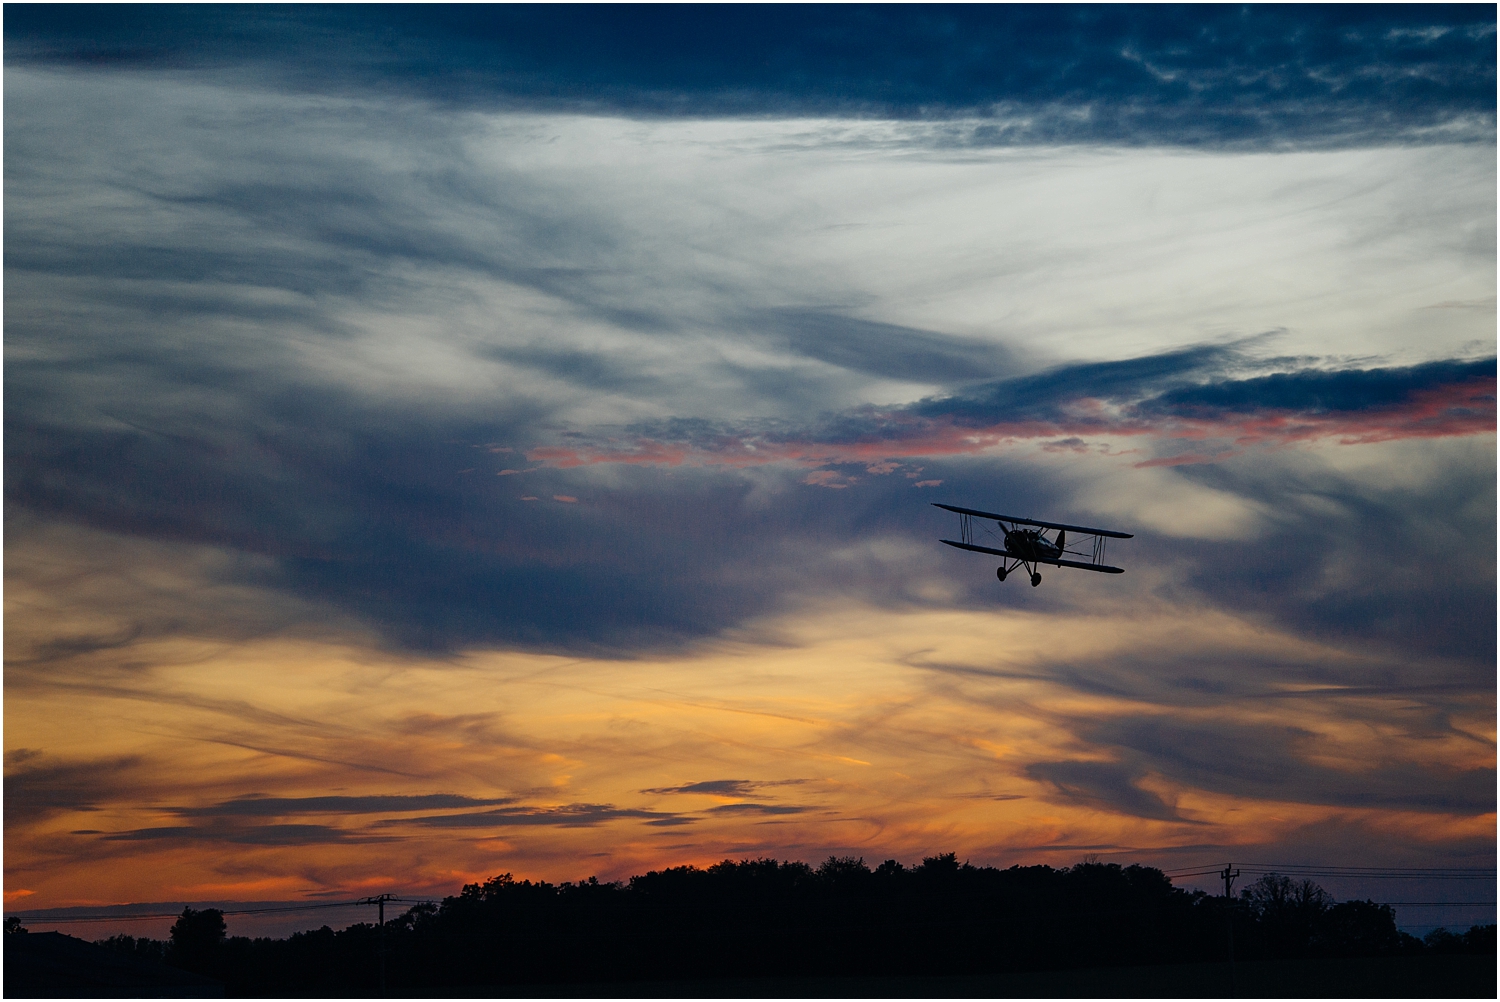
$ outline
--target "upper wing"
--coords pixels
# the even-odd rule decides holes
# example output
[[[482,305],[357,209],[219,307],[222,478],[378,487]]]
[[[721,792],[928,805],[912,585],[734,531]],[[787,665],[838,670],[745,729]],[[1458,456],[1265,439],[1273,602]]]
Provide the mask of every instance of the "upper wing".
[[[1124,573],[1122,568],[1106,565],[1059,559],[1043,558],[1038,558],[1029,562],[1084,569],[1107,573]],[[973,544],[944,539],[940,541],[948,545],[967,550],[985,553],[1015,559],[1023,559],[1018,556],[1005,551]]]
[[[937,507],[961,514],[1041,527],[1115,538],[1133,538],[1133,534],[1074,525],[1048,522],[1029,519],[942,504],[934,503]]]

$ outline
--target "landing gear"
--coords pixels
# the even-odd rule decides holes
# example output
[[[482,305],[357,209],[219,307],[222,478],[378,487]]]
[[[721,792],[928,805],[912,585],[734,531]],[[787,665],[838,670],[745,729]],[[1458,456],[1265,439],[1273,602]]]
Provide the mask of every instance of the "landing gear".
[[[1034,587],[1038,587],[1041,581],[1041,576],[1039,572],[1034,572],[1031,576],[1031,585]]]
[[[1007,574],[1006,570],[1003,566],[997,568],[997,579],[1002,582],[1006,580]]]

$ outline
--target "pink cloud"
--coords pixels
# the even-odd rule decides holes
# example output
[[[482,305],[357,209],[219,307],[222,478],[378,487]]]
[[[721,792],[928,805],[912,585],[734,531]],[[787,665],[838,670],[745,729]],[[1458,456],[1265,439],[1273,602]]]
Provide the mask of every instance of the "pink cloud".
[[[744,467],[783,463],[812,467],[857,462],[876,475],[892,472],[903,464],[899,460],[973,454],[1047,439],[1043,450],[1087,453],[1087,437],[1140,437],[1224,443],[1225,448],[1145,461],[1141,466],[1168,466],[1219,461],[1253,446],[1276,447],[1322,439],[1350,445],[1414,438],[1432,438],[1492,433],[1496,430],[1495,377],[1485,376],[1419,391],[1399,405],[1355,411],[1265,409],[1248,413],[1225,410],[1206,417],[1176,413],[1153,414],[1091,398],[1077,398],[1056,409],[1054,418],[1018,420],[977,427],[951,415],[924,416],[907,411],[881,412],[869,408],[850,416],[857,432],[830,440],[729,432],[701,441],[665,442],[657,439],[613,440],[570,446],[541,446],[527,451],[526,457],[545,466],[563,468],[600,464],[687,465]],[[820,476],[804,481],[821,486],[847,486],[854,480],[820,470]],[[1140,450],[1111,451],[1102,443],[1097,447],[1107,455],[1123,455]]]
[[[941,485],[944,481],[940,480],[925,480],[917,482],[913,485],[915,488],[932,487]]]
[[[553,500],[564,503],[577,503],[578,499],[576,497],[564,495],[554,495]]]
[[[848,478],[834,471],[826,470],[816,470],[808,474],[804,479],[805,484],[836,489],[843,489],[850,486],[850,482],[839,482]]]
[[[1148,468],[1211,463],[1240,454],[1238,450],[1233,452],[1228,452],[1209,455],[1194,453],[1154,459],[1133,464],[1135,468]]]

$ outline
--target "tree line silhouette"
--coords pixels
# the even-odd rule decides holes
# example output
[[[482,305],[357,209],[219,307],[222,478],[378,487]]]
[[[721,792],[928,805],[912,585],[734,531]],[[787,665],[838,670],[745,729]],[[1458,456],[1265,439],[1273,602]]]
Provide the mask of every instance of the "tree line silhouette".
[[[417,905],[383,926],[362,922],[337,932],[327,927],[282,939],[229,937],[220,911],[185,909],[166,942],[116,935],[100,944],[217,978],[237,994],[274,994],[295,991],[346,994],[375,991],[383,966],[388,990],[458,986],[771,976],[974,974],[1224,960],[1231,931],[1237,960],[1495,952],[1495,925],[1476,926],[1461,935],[1438,930],[1421,941],[1397,929],[1392,907],[1368,901],[1335,902],[1317,883],[1270,874],[1249,886],[1233,901],[1175,887],[1157,868],[1087,862],[1071,867],[974,867],[948,852],[909,868],[891,859],[872,869],[860,858],[831,858],[819,866],[765,859],[667,868],[617,882],[534,882],[502,874],[434,904]]]

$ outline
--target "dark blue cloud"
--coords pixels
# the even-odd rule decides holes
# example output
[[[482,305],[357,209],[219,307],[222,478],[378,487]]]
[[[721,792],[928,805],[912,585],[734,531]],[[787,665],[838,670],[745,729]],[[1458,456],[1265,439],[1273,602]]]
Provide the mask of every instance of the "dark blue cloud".
[[[767,785],[775,785],[746,780],[727,779],[697,782],[675,787],[648,789],[641,792],[657,794],[704,794],[724,796],[749,796],[759,787]]]
[[[990,342],[969,341],[940,333],[869,321],[828,311],[804,309],[765,310],[745,317],[746,331],[773,349],[815,359],[845,369],[891,378],[951,384],[998,377],[1016,369],[1015,354],[1004,346]]]
[[[1227,367],[1241,359],[1241,353],[1234,345],[1197,345],[1147,356],[1107,361],[1062,365],[1037,374],[998,380],[965,389],[953,395],[924,401],[909,408],[914,416],[952,418],[978,425],[1036,420],[1049,421],[1061,418],[1063,404],[1085,398],[1132,402],[1168,387],[1180,386],[1222,374]]]
[[[485,799],[445,794],[424,795],[382,795],[305,797],[293,798],[259,797],[240,798],[204,807],[171,809],[172,813],[185,817],[277,817],[298,814],[336,814],[345,815],[475,807],[512,803],[514,798]]]
[[[445,650],[487,638],[540,646],[604,647],[653,647],[708,633],[773,604],[776,588],[761,580],[767,539],[780,540],[787,513],[744,508],[752,484],[702,471],[631,470],[605,492],[555,470],[518,477],[495,476],[511,459],[475,447],[507,429],[409,425],[406,431],[356,431],[361,421],[324,398],[321,409],[294,423],[321,434],[203,440],[190,435],[41,428],[14,420],[7,424],[7,504],[134,535],[218,544],[277,558],[278,570],[251,572],[249,581],[353,607],[400,645]],[[735,564],[758,569],[737,584],[722,573]],[[557,505],[552,495],[581,495],[579,505]],[[538,503],[518,500],[524,491],[544,499]]]
[[[1386,484],[1357,483],[1325,469],[1268,468],[1259,464],[1204,464],[1180,468],[1182,477],[1257,502],[1273,515],[1268,532],[1252,544],[1203,541],[1192,546],[1195,568],[1186,580],[1212,602],[1267,613],[1291,627],[1341,643],[1460,658],[1466,664],[1492,663],[1496,654],[1494,466],[1463,459],[1433,464],[1428,475],[1414,481],[1398,476]]]
[[[752,803],[737,803],[721,805],[708,809],[708,813],[717,814],[747,814],[770,815],[785,815],[803,813],[811,809],[804,806],[782,805],[772,805]]]
[[[7,826],[28,824],[41,821],[60,813],[96,810],[121,791],[139,788],[142,760],[138,755],[101,760],[27,763],[38,756],[32,754],[14,763],[17,767],[4,774],[4,819]]]
[[[38,365],[21,359],[7,367],[6,498],[11,509],[151,538],[209,543],[275,560],[239,571],[242,580],[323,602],[360,618],[400,647],[442,651],[500,642],[542,649],[624,653],[672,647],[778,610],[810,593],[852,593],[879,604],[921,601],[905,590],[912,567],[834,564],[818,557],[860,538],[907,538],[924,543],[947,527],[918,517],[910,478],[869,476],[860,465],[838,468],[862,479],[855,491],[796,488],[797,468],[746,475],[711,468],[610,466],[603,481],[588,470],[537,469],[522,476],[495,476],[503,468],[523,468],[526,445],[557,434],[537,421],[466,422],[362,402],[329,390],[313,393],[220,371],[174,373],[175,384],[241,390],[242,427],[219,424],[192,413],[166,413],[154,427],[69,427],[38,420],[50,407],[32,389]],[[1467,658],[1493,658],[1493,485],[1487,472],[1455,460],[1425,485],[1387,488],[1271,460],[1178,467],[1178,475],[1277,513],[1254,543],[1142,538],[1131,558],[1184,567],[1181,585],[1225,608],[1258,610],[1311,635]],[[1494,374],[1494,361],[1451,361],[1398,369],[1296,371],[1241,379],[1225,374],[1245,361],[1231,349],[1211,346],[1116,362],[1084,364],[988,384],[914,406],[906,413],[969,424],[1059,420],[1067,403],[1083,394],[1109,399],[1140,420],[1164,413],[1233,416],[1257,404],[1376,412],[1415,394]],[[620,431],[713,450],[721,439],[752,430],[773,441],[899,441],[903,423],[861,408],[814,422],[725,423],[690,418]],[[927,478],[945,480],[952,499],[1002,497],[1031,511],[1062,511],[1068,500],[1020,461],[919,459]],[[132,642],[148,627],[137,623],[109,637],[76,639],[52,652]],[[993,602],[989,583],[974,579],[963,602]],[[969,564],[945,553],[932,559],[962,578]],[[774,506],[757,501],[757,489],[782,484]],[[261,620],[241,613],[225,623],[253,630]],[[513,453],[491,453],[492,442],[513,442]],[[580,497],[579,504],[555,504],[553,495]]]
[[[953,138],[970,143],[1100,141],[1187,144],[1389,142],[1445,127],[1469,138],[1494,138],[1495,9],[1480,5],[1178,6],[623,6],[431,6],[427,7],[18,7],[5,18],[7,61],[228,72],[261,85],[355,92],[382,89],[455,105],[557,107],[646,115],[848,114],[930,119],[979,114],[993,122]]]
[[[1148,767],[1172,779],[1202,790],[1233,790],[1238,796],[1348,807],[1384,807],[1408,810],[1482,813],[1494,810],[1496,775],[1494,768],[1458,769],[1409,761],[1368,762],[1360,769],[1338,769],[1312,761],[1320,744],[1317,736],[1294,727],[1258,726],[1221,721],[1198,724],[1160,716],[1129,716],[1100,721],[1079,722],[1079,735],[1100,746],[1118,748],[1139,771]],[[1122,783],[1105,784],[1110,789],[1123,789]]]
[[[1289,360],[1303,367],[1267,375],[1239,376],[1225,371],[1246,365],[1249,360],[1237,346],[1207,345],[1132,359],[1061,366],[1041,373],[987,383],[912,406],[908,412],[926,418],[948,417],[978,426],[1021,421],[1077,421],[1066,413],[1063,406],[1081,399],[1098,399],[1129,407],[1126,419],[1180,417],[1211,421],[1232,419],[1240,415],[1280,411],[1353,414],[1400,406],[1427,391],[1496,378],[1496,359],[1444,360],[1406,367],[1380,368],[1313,368],[1304,360]],[[1492,385],[1470,401],[1475,412],[1493,421],[1494,399]],[[1101,431],[1107,430],[1107,419],[1100,418]]]
[[[377,825],[381,827],[404,825],[431,828],[482,828],[520,826],[590,827],[609,821],[625,819],[647,819],[647,823],[676,823],[677,814],[615,807],[611,805],[589,804],[573,804],[554,808],[504,808],[488,811],[426,816],[414,818],[384,820]]]
[[[1032,779],[1052,785],[1058,797],[1067,801],[1149,819],[1180,822],[1184,820],[1172,805],[1168,804],[1157,795],[1135,785],[1145,774],[1143,769],[1119,763],[1095,761],[1057,761],[1035,763],[1026,767],[1026,774]]]
[[[396,841],[394,836],[371,836],[323,825],[285,824],[238,827],[207,826],[203,827],[155,827],[116,832],[77,831],[72,834],[100,836],[104,841],[125,842],[156,841],[179,842],[217,842],[242,845],[283,846],[383,842]]]
[[[1162,715],[1129,715],[1101,720],[1077,720],[1071,724],[1081,742],[1118,756],[1116,761],[1063,761],[1034,763],[1025,769],[1030,778],[1053,786],[1053,796],[1072,803],[1097,806],[1152,820],[1185,821],[1177,809],[1138,784],[1150,773],[1185,787],[1256,799],[1333,806],[1480,814],[1494,810],[1496,773],[1492,768],[1459,769],[1408,761],[1369,761],[1360,769],[1340,769],[1316,762],[1322,739],[1298,727],[1244,724],[1221,720],[1197,723]]]
[[[1235,380],[1221,380],[1167,391],[1139,405],[1143,412],[1217,418],[1227,413],[1250,413],[1281,409],[1312,412],[1349,412],[1400,405],[1426,389],[1496,376],[1496,359],[1447,360],[1400,368],[1349,369],[1341,370],[1310,369]],[[1493,412],[1493,393],[1486,397]]]
[[[747,439],[773,446],[888,446],[892,457],[916,454],[908,444],[932,440],[946,422],[973,429],[1002,428],[1022,437],[1059,436],[1055,446],[1081,448],[1088,442],[1078,435],[1147,434],[1171,438],[1177,421],[1193,422],[1192,438],[1219,435],[1228,441],[1258,436],[1268,440],[1292,441],[1305,431],[1295,426],[1252,426],[1243,421],[1259,416],[1346,419],[1314,428],[1315,433],[1379,439],[1470,434],[1494,428],[1496,359],[1446,360],[1398,368],[1315,368],[1313,359],[1255,361],[1236,345],[1201,345],[1142,357],[1064,365],[1028,375],[955,385],[954,392],[899,407],[862,406],[801,421],[771,419],[730,422],[688,417],[638,423],[609,432],[686,448],[711,456],[740,450]],[[964,372],[956,347],[950,357],[941,347],[945,339],[933,335],[915,338],[906,360],[875,343],[872,368],[889,366],[890,374],[927,366]],[[1296,366],[1270,375],[1241,375],[1236,369]],[[994,352],[989,367],[1002,368],[1003,353]],[[1109,404],[1110,410],[1092,409],[1093,401]],[[829,357],[844,349],[835,338]]]

